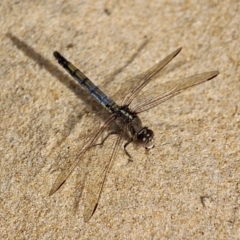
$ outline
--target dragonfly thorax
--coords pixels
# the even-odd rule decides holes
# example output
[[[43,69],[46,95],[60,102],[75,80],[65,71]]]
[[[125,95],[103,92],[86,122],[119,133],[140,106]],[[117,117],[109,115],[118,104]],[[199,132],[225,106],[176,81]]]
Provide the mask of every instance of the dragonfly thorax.
[[[142,144],[145,148],[149,149],[154,147],[154,138],[153,140],[154,135],[153,131],[147,127],[143,127],[142,123],[139,117],[127,107],[125,106],[121,108],[120,107],[120,111],[118,111],[117,118],[117,123],[132,140]]]

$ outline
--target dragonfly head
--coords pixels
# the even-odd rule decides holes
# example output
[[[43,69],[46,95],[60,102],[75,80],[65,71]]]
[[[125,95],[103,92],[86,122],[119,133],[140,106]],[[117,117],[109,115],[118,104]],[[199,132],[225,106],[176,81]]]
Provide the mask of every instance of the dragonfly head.
[[[144,145],[146,149],[149,149],[154,147],[154,135],[153,131],[147,128],[148,127],[144,127],[137,133],[137,137],[136,135],[138,141]]]

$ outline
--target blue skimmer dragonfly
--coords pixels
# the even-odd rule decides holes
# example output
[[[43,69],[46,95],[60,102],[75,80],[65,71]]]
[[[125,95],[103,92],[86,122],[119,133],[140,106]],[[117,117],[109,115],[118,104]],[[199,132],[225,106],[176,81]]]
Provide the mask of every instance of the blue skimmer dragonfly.
[[[85,186],[86,196],[84,203],[84,222],[89,221],[96,209],[101,195],[104,184],[112,162],[118,151],[122,139],[126,139],[124,146],[125,153],[131,158],[131,156],[127,150],[127,146],[133,142],[139,143],[147,149],[154,147],[154,134],[152,130],[142,124],[138,114],[148,110],[166,101],[176,95],[191,87],[209,80],[217,76],[220,72],[216,71],[205,72],[174,81],[169,81],[159,85],[160,91],[156,97],[149,96],[145,97],[140,92],[159,72],[166,65],[182,50],[179,48],[159,62],[151,68],[130,80],[131,89],[126,95],[126,89],[120,89],[117,95],[122,104],[118,104],[106,95],[97,87],[78,69],[58,52],[56,50],[53,54],[59,64],[69,72],[71,76],[77,80],[105,109],[108,115],[104,122],[86,139],[85,144],[77,153],[77,158],[70,167],[65,169],[59,174],[50,191],[50,195],[54,194],[63,184],[77,166],[86,153],[98,145],[103,145],[106,139],[112,134],[117,134],[112,147],[111,152],[103,166],[94,176],[90,184]],[[104,137],[100,144],[96,142],[101,138],[104,131],[114,125],[114,130]]]

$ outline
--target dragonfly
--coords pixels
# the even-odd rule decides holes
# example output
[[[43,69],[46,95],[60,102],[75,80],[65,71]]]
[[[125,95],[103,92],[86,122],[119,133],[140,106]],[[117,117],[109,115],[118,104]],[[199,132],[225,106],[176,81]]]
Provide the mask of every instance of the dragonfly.
[[[92,179],[88,185],[84,186],[86,194],[84,202],[84,211],[83,216],[85,222],[88,222],[96,210],[103,190],[104,183],[105,183],[113,161],[116,156],[118,151],[124,140],[123,150],[131,160],[131,155],[126,148],[133,142],[141,145],[147,149],[154,148],[154,132],[142,123],[139,114],[153,108],[162,103],[168,100],[189,88],[215,78],[219,73],[219,71],[211,71],[193,75],[188,77],[163,83],[157,85],[159,90],[158,95],[154,97],[148,93],[139,94],[143,89],[170,61],[178,55],[182,48],[179,48],[173,52],[151,68],[127,81],[128,85],[119,90],[114,96],[116,101],[106,95],[87,77],[69,61],[56,51],[53,54],[58,62],[82,87],[86,89],[99,104],[101,104],[104,110],[107,114],[106,118],[99,127],[95,128],[94,132],[87,137],[83,146],[76,154],[77,157],[69,167],[64,169],[57,177],[51,188],[49,195],[54,194],[65,182],[84,157],[88,151],[99,145],[103,146],[109,136],[114,135],[116,136],[112,144],[111,152],[107,155],[107,159],[97,172],[91,175]],[[102,139],[102,135],[110,126],[114,126],[113,131],[111,131]],[[129,92],[126,95],[126,91],[130,88]],[[98,141],[101,139],[100,144]]]

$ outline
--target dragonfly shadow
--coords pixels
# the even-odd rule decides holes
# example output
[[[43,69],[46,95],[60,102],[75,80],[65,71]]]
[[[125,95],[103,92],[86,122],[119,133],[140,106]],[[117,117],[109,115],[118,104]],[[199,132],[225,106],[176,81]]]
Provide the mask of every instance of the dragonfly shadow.
[[[84,114],[84,108],[93,107],[93,112],[94,110],[95,100],[91,98],[88,93],[82,90],[80,85],[70,77],[65,75],[63,71],[59,69],[54,61],[54,65],[51,60],[48,59],[39,53],[33,48],[24,41],[19,39],[18,37],[9,32],[5,34],[13,43],[16,47],[20,50],[28,57],[35,61],[41,68],[44,67],[50,74],[61,82],[65,86],[70,90],[79,98],[80,98],[83,103],[84,107],[80,107],[77,111],[78,112],[77,116],[73,115],[70,115],[66,123],[65,136],[59,141],[58,141],[57,145],[61,144],[66,138],[74,130],[76,125],[81,119]],[[131,58],[123,66],[116,70],[112,73],[106,78],[112,81],[117,74],[118,74],[132,62],[137,56],[140,50],[145,47],[149,40],[145,40],[137,50],[137,52],[133,54]],[[106,85],[109,83],[105,82],[101,85]],[[52,51],[51,56],[52,58]]]

